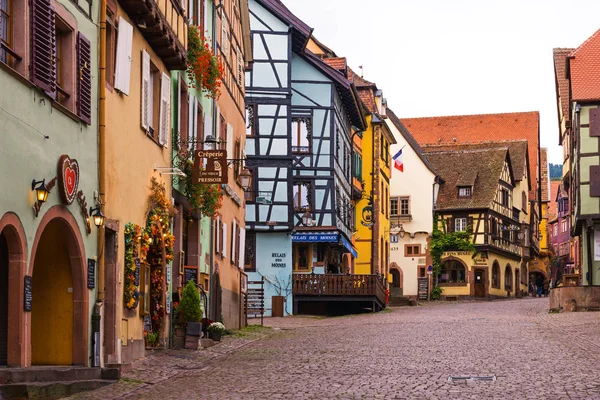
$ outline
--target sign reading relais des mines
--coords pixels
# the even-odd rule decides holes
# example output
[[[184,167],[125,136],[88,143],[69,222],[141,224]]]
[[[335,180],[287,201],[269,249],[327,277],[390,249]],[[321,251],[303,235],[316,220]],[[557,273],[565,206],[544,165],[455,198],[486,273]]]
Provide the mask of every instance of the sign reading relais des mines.
[[[195,153],[193,174],[192,178],[194,184],[224,184],[228,183],[227,155],[225,150],[197,150]]]

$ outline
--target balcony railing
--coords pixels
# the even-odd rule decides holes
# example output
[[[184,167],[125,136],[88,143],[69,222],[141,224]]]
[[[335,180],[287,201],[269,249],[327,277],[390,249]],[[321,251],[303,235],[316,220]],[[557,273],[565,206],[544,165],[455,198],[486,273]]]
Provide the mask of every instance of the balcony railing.
[[[376,297],[381,304],[385,304],[385,287],[383,282],[383,278],[379,275],[335,274],[294,274],[293,279],[292,292],[294,295],[311,296],[355,296]]]

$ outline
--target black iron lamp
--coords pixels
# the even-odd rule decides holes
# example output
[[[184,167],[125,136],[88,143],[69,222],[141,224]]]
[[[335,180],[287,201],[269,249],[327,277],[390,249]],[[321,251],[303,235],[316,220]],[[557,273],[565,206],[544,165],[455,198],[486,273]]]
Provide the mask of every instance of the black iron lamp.
[[[41,181],[36,181],[35,178],[32,182],[32,190],[36,190],[36,199],[41,203],[42,203],[46,202],[49,192],[45,184],[45,178]]]
[[[90,206],[90,212],[89,210],[90,216],[93,218],[94,224],[97,227],[103,226],[105,217],[102,213],[100,207],[92,208]]]
[[[216,149],[217,141],[216,137],[215,137],[210,134],[205,137],[204,143],[206,147],[206,150],[214,150]]]
[[[243,189],[246,192],[250,190],[252,182],[252,175],[248,168],[244,167],[239,176],[240,182]]]

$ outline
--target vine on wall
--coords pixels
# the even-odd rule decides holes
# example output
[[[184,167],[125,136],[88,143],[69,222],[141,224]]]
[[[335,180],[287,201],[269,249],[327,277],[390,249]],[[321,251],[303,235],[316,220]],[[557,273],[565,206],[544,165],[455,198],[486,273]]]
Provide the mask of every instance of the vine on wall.
[[[192,210],[201,214],[207,217],[214,217],[222,205],[223,192],[220,185],[216,184],[194,184],[192,179],[193,173],[193,163],[189,160],[183,160],[181,167],[183,172],[186,174],[184,192],[188,200],[189,205]]]
[[[139,288],[135,281],[136,267],[135,259],[140,259],[140,266],[146,264],[146,256],[149,248],[148,244],[149,238],[148,232],[140,226],[132,223],[127,223],[125,227],[125,263],[124,286],[124,304],[127,309],[135,309],[139,301]]]
[[[475,245],[471,241],[473,233],[473,228],[469,225],[465,231],[447,232],[445,219],[441,221],[441,228],[438,214],[436,213],[433,219],[432,237],[430,243],[429,250],[432,257],[434,284],[432,291],[432,299],[439,299],[443,291],[438,282],[438,278],[441,271],[441,259],[445,251],[465,251],[472,252],[474,257],[476,253]]]

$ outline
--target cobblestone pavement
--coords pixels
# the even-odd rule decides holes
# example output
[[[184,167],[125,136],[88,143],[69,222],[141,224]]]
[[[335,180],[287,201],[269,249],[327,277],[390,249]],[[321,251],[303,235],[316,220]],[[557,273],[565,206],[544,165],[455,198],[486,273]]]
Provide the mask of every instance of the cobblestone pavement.
[[[600,313],[577,313],[547,314],[548,298],[517,300],[501,300],[490,302],[437,303],[423,306],[398,308],[376,314],[329,318],[292,317],[266,320],[266,324],[277,329],[251,337],[227,338],[222,344],[200,352],[176,352],[178,358],[164,352],[143,361],[119,383],[79,397],[88,399],[379,399],[600,399]],[[461,380],[449,383],[448,376],[496,376],[496,381]]]

